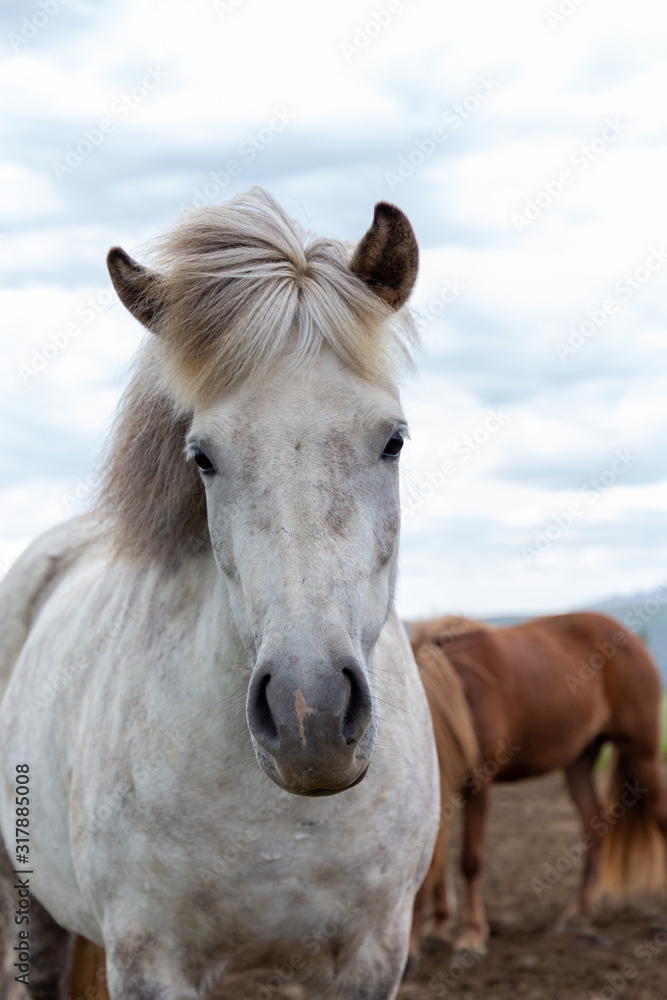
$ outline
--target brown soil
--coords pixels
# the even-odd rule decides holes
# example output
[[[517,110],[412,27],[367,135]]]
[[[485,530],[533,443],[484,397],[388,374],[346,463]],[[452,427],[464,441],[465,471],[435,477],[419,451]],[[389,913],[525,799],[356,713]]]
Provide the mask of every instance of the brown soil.
[[[415,981],[404,984],[399,995],[402,1000],[436,1000],[453,997],[481,1000],[613,1000],[619,995],[625,1000],[667,1000],[667,899],[663,896],[621,905],[601,902],[590,934],[563,933],[554,929],[575,896],[582,864],[569,861],[567,851],[575,846],[580,835],[576,812],[565,790],[561,773],[546,778],[493,787],[485,837],[484,894],[491,931],[488,956],[468,967],[453,960],[450,949],[443,945],[432,947],[425,954]],[[452,847],[455,855],[459,835],[456,831]],[[559,868],[564,870],[556,882]]]
[[[593,935],[557,932],[555,926],[574,898],[582,864],[569,865],[565,849],[575,846],[580,834],[577,818],[559,773],[540,779],[492,788],[490,816],[486,827],[484,893],[491,932],[488,956],[472,964],[469,955],[461,963],[454,960],[449,946],[434,942],[428,944],[415,977],[402,985],[398,1000],[440,1000],[454,997],[469,1000],[614,1000],[667,1000],[667,898],[639,900],[622,906],[602,903],[593,925]],[[271,996],[271,1000],[302,1000],[303,994],[295,984],[272,990],[266,977],[246,975],[232,978],[215,994],[216,1000],[236,1000],[243,997]],[[547,865],[569,869],[538,898],[531,879],[544,881]],[[455,854],[460,833],[455,830],[452,847]]]

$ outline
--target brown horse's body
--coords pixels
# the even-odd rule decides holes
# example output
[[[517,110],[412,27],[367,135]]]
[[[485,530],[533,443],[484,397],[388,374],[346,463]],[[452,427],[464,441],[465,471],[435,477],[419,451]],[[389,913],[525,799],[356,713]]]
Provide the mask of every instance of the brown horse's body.
[[[458,802],[464,810],[464,839],[462,868],[467,887],[462,927],[455,946],[485,951],[487,927],[479,885],[483,825],[490,781],[515,781],[563,768],[571,796],[581,816],[586,860],[584,875],[573,917],[587,918],[595,891],[600,886],[614,892],[656,888],[664,882],[667,833],[667,795],[660,775],[659,740],[661,687],[657,669],[641,641],[618,623],[600,614],[582,613],[540,618],[520,626],[493,630],[465,619],[447,618],[414,626],[411,641],[423,677],[453,668],[462,683],[477,738],[481,763],[464,780]],[[439,846],[415,907],[415,937],[426,897],[433,893],[436,929],[446,926],[448,914],[444,893],[444,849]],[[616,745],[612,787],[605,810],[600,801],[592,773],[596,759],[606,740]],[[443,835],[451,811],[443,807]]]

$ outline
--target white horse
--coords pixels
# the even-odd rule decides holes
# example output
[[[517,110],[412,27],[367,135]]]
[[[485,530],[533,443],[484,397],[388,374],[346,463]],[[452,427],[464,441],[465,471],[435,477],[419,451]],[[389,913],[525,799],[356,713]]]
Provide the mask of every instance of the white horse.
[[[111,1000],[180,1000],[204,997],[227,972],[269,966],[281,982],[294,977],[315,997],[379,1000],[394,997],[405,962],[414,896],[428,866],[438,825],[438,773],[428,707],[407,638],[393,609],[399,530],[398,454],[407,430],[396,386],[396,367],[409,348],[409,321],[402,310],[416,278],[418,251],[410,223],[395,206],[379,203],[371,227],[353,253],[339,241],[309,238],[265,192],[257,191],[190,216],[157,244],[155,270],[139,265],[119,248],[110,250],[108,268],[122,303],[151,331],[120,409],[97,509],[42,536],[18,561],[0,591],[0,676],[6,688],[0,709],[0,824],[6,852],[0,864],[5,920],[4,998],[14,996],[30,953],[29,992],[34,999],[66,995],[69,946],[74,932],[104,946]],[[21,885],[30,885],[30,925],[13,922],[27,906]]]

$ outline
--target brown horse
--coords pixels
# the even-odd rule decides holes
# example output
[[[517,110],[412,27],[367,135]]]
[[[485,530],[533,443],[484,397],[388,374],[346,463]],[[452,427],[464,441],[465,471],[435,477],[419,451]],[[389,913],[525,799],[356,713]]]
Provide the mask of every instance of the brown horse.
[[[570,795],[580,815],[583,830],[579,850],[586,860],[578,898],[567,919],[574,924],[588,921],[596,889],[619,895],[636,890],[655,890],[664,884],[667,860],[667,795],[661,776],[659,743],[661,687],[658,671],[641,640],[617,622],[601,614],[579,613],[539,618],[521,626],[493,629],[466,619],[449,617],[412,626],[411,642],[431,705],[436,735],[440,727],[443,693],[438,691],[438,675],[446,676],[449,686],[452,666],[460,679],[472,717],[482,765],[473,768],[449,803],[443,795],[442,835],[423,887],[415,902],[412,957],[416,956],[416,942],[426,898],[433,896],[434,932],[444,937],[449,918],[444,883],[444,835],[448,821],[458,807],[464,810],[464,839],[461,865],[466,887],[464,913],[455,948],[485,953],[488,930],[480,889],[482,835],[490,781],[515,781],[563,768]],[[592,771],[603,744],[609,740],[615,748],[610,787],[603,807],[597,791]]]

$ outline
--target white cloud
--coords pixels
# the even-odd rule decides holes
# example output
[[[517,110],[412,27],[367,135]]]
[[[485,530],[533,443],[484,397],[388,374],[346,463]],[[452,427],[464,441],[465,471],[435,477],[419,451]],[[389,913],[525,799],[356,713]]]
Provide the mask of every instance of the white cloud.
[[[0,253],[12,286],[0,298],[3,317],[0,423],[9,441],[0,465],[0,562],[14,557],[28,539],[67,513],[61,497],[91,474],[141,330],[119,306],[85,313],[108,286],[103,257],[113,242],[136,253],[235,158],[243,168],[210,196],[220,201],[259,182],[273,190],[292,213],[318,230],[353,239],[368,226],[374,200],[391,197],[408,211],[423,244],[423,264],[414,306],[426,314],[421,379],[405,391],[413,438],[405,457],[406,502],[453,457],[456,473],[405,520],[400,608],[410,615],[450,609],[481,611],[561,608],[619,591],[644,590],[659,579],[667,485],[663,442],[666,414],[664,306],[667,264],[625,299],[613,286],[667,236],[664,184],[667,162],[663,9],[657,0],[632,9],[619,0],[585,0],[564,22],[549,26],[556,0],[451,4],[445,15],[436,0],[403,0],[396,14],[371,38],[365,27],[384,5],[344,0],[326,8],[303,0],[241,0],[227,10],[212,0],[126,0],[100,8],[72,1],[0,66],[0,99],[10,140],[0,172],[4,226]],[[638,461],[531,567],[520,548],[580,495],[582,484],[605,470],[619,447],[635,449]],[[555,350],[611,295],[618,311],[565,360]],[[108,116],[115,127],[58,181],[52,164]],[[615,117],[628,125],[583,171],[571,159]],[[519,233],[511,218],[553,183],[563,168],[574,176]],[[80,330],[28,382],[19,372],[71,322]],[[239,153],[243,141],[267,127],[277,107],[294,118],[250,157]],[[489,413],[500,406],[510,417],[464,460],[465,435],[482,435]],[[19,4],[7,4],[1,15],[5,42],[31,12]],[[448,134],[420,164],[416,149],[439,126]],[[411,154],[416,165],[392,190],[386,175]],[[483,78],[495,81],[492,94],[474,104],[475,89]],[[152,67],[163,80],[132,97]],[[113,109],[128,94],[127,115]],[[453,127],[457,103],[465,113]]]

